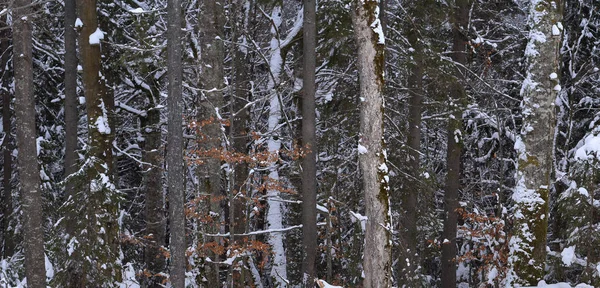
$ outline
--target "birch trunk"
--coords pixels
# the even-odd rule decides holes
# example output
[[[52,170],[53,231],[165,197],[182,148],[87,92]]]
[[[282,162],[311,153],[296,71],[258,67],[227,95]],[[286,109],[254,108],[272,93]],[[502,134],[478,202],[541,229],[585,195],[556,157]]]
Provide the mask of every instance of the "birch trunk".
[[[379,17],[379,0],[355,0],[352,15],[352,21],[356,40],[358,47],[358,55],[357,59],[360,89],[360,119],[359,150],[359,163],[363,176],[363,189],[365,194],[366,222],[366,237],[363,261],[364,276],[363,287],[391,287],[392,281],[391,244],[391,221],[389,199],[389,181],[386,155],[383,136],[384,128],[383,124],[384,102],[382,92],[384,85],[384,56],[385,40]]]
[[[36,114],[34,92],[32,42],[32,25],[29,18],[32,12],[30,0],[16,0],[14,4],[13,33],[13,56],[15,83],[15,109],[17,128],[17,141],[19,149],[17,166],[19,175],[20,192],[23,203],[24,233],[25,269],[28,287],[35,288],[46,288],[45,269],[44,242],[43,238],[44,234],[42,219],[42,198],[40,186],[40,171],[37,157],[36,136],[37,132],[35,122]]]
[[[517,183],[512,199],[514,203],[514,227],[513,236],[510,240],[510,250],[509,263],[515,284],[535,285],[543,278],[545,270],[549,190],[553,182],[553,157],[555,117],[554,103],[561,88],[558,81],[560,72],[560,47],[562,31],[562,9],[563,1],[555,1],[531,0],[529,10],[529,41],[526,47],[525,55],[528,65],[524,82],[521,90],[523,122],[520,134],[515,137],[515,148],[518,154],[517,169]]]

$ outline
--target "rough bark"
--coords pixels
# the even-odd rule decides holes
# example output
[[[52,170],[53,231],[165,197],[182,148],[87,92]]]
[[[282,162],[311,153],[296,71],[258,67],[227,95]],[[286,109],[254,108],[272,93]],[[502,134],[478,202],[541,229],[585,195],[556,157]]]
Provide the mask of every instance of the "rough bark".
[[[185,233],[185,220],[184,209],[185,199],[183,161],[182,98],[182,49],[181,26],[182,21],[180,0],[169,0],[167,5],[168,15],[167,43],[168,81],[168,135],[167,156],[168,184],[170,235],[170,253],[171,257],[170,278],[172,287],[184,287],[185,281],[186,262],[185,253],[186,248]]]
[[[514,203],[513,236],[510,240],[510,252],[509,261],[515,284],[535,285],[543,278],[545,271],[547,226],[548,222],[548,194],[553,181],[553,155],[554,129],[556,120],[554,104],[559,91],[560,57],[559,49],[561,45],[562,25],[557,25],[562,19],[562,9],[563,1],[552,1],[532,0],[529,9],[529,40],[525,53],[528,65],[524,82],[521,90],[523,122],[520,134],[515,137],[515,148],[518,155],[516,179],[517,183],[512,199]]]
[[[391,287],[391,222],[389,202],[389,181],[386,157],[383,128],[384,99],[382,93],[384,85],[384,73],[383,69],[385,41],[379,19],[379,0],[356,0],[352,13],[352,20],[358,51],[357,59],[360,89],[360,123],[359,146],[359,163],[363,178],[363,188],[365,195],[366,220],[365,244],[363,266],[365,277],[363,283],[363,287]]]
[[[9,68],[8,62],[11,55],[8,50],[10,43],[10,29],[6,21],[8,16],[3,16],[0,21],[1,25],[0,36],[0,52],[2,56],[0,60],[1,82],[2,86],[0,90],[0,95],[2,95],[3,107],[2,115],[3,119],[3,129],[5,134],[2,145],[3,155],[3,181],[2,204],[2,222],[0,222],[0,230],[2,234],[0,240],[0,257],[5,258],[12,256],[14,252],[15,245],[15,241],[12,229],[9,229],[13,212],[12,195],[12,186],[11,182],[13,173],[12,166],[12,132],[11,117],[12,115],[10,106],[12,97],[8,87],[12,72]]]
[[[302,145],[308,150],[302,161],[302,241],[304,256],[302,264],[303,278],[303,287],[310,287],[314,286],[314,280],[316,276],[315,265],[317,250],[317,227],[316,222],[317,216],[316,207],[317,203],[316,198],[317,187],[316,164],[317,147],[316,140],[316,116],[315,112],[316,70],[316,5],[315,0],[304,0],[303,47],[303,88],[302,111]]]
[[[456,260],[457,246],[456,239],[458,214],[457,213],[460,184],[460,176],[462,145],[462,115],[466,98],[463,78],[464,72],[462,68],[467,63],[466,52],[466,45],[468,40],[466,36],[469,18],[469,6],[470,0],[456,0],[454,10],[452,14],[452,32],[453,42],[451,58],[455,63],[455,78],[451,86],[449,104],[451,115],[448,120],[447,133],[447,173],[445,186],[444,203],[444,210],[445,214],[444,225],[442,236],[442,253],[441,260],[442,272],[441,276],[442,286],[446,288],[456,287]]]
[[[37,133],[35,122],[36,117],[35,106],[33,74],[32,35],[32,25],[29,18],[32,12],[30,0],[16,0],[14,4],[13,33],[13,54],[15,89],[15,108],[17,140],[19,151],[17,158],[18,162],[17,167],[19,175],[20,190],[23,211],[24,229],[25,271],[28,287],[37,288],[46,288],[45,265],[42,214],[42,203],[40,172],[37,157],[36,137]]]

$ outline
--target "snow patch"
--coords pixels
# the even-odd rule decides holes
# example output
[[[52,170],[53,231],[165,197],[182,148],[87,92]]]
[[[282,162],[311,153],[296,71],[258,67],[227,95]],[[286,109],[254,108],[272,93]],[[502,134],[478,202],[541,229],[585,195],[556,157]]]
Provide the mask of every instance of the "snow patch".
[[[360,144],[358,144],[358,153],[359,155],[366,154],[368,151],[366,147]]]
[[[99,29],[101,28],[97,28],[96,31],[89,36],[89,44],[92,45],[98,45],[100,44],[100,40],[103,40],[104,38],[104,32]]]
[[[576,257],[575,254],[575,246],[569,246],[571,247],[564,248],[562,252],[561,251],[562,261],[568,268],[573,263]]]

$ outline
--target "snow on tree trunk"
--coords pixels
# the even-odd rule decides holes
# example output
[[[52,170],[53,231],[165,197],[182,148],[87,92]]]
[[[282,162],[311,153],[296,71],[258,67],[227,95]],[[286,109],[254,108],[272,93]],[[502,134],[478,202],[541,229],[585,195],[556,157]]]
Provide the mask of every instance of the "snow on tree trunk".
[[[25,252],[25,271],[28,287],[33,288],[46,288],[45,274],[44,237],[42,214],[42,198],[40,186],[40,171],[37,156],[36,137],[37,133],[35,119],[36,114],[34,92],[32,42],[32,25],[30,21],[31,13],[31,0],[16,0],[14,4],[13,33],[13,55],[15,87],[15,105],[17,141],[19,149],[17,166],[18,170],[23,211],[24,226],[23,245]]]
[[[80,45],[81,62],[83,69],[83,82],[88,120],[88,159],[85,165],[89,187],[89,193],[84,201],[87,203],[86,224],[77,236],[83,248],[83,275],[87,275],[87,286],[104,287],[111,287],[121,279],[120,247],[119,226],[118,221],[119,201],[114,182],[113,159],[114,161],[112,148],[115,130],[109,126],[109,117],[114,112],[109,108],[114,106],[114,96],[106,86],[106,78],[102,75],[101,50],[101,42],[104,38],[104,34],[98,25],[96,0],[82,0],[77,7],[82,24],[79,41]]]
[[[529,10],[529,38],[525,53],[528,65],[525,78],[521,89],[523,122],[520,134],[515,137],[515,149],[518,155],[517,168],[517,183],[512,198],[515,204],[513,213],[514,221],[514,229],[513,236],[510,240],[510,251],[509,262],[511,269],[510,281],[520,284],[536,285],[543,278],[546,258],[546,244],[548,217],[548,194],[553,181],[553,148],[555,120],[555,103],[557,95],[561,88],[558,79],[560,60],[559,50],[562,32],[561,18],[562,8],[562,1],[553,1],[531,0]]]
[[[269,152],[274,158],[279,152],[281,145],[278,128],[281,118],[281,108],[276,87],[279,83],[281,71],[283,67],[283,59],[278,32],[282,22],[282,7],[278,5],[273,8],[271,15],[272,20],[270,50],[271,55],[269,64],[271,75],[269,79],[267,88],[270,94],[268,124],[268,129],[270,136],[267,143]],[[272,269],[270,274],[278,287],[287,287],[287,262],[283,239],[283,233],[269,233],[268,242],[272,246],[273,254]],[[268,229],[283,229],[283,210],[282,203],[275,198],[280,198],[278,189],[269,189],[267,192],[268,202],[267,221],[268,225]],[[276,163],[272,163],[270,168],[269,181],[275,183],[279,182],[278,166]]]
[[[391,263],[391,221],[389,201],[388,170],[386,164],[386,155],[383,136],[384,129],[383,124],[384,102],[382,92],[384,85],[384,50],[385,40],[379,18],[379,0],[356,0],[352,13],[352,20],[354,32],[358,47],[358,56],[357,60],[359,76],[360,92],[360,123],[359,146],[359,162],[363,177],[363,188],[365,195],[366,220],[365,245],[363,260],[364,278],[363,287],[391,287]]]

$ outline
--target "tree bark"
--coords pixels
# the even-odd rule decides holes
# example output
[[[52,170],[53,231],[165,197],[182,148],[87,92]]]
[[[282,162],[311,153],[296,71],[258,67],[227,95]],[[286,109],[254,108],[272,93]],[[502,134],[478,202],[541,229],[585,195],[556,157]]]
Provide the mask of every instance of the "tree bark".
[[[168,134],[167,159],[169,200],[170,234],[170,253],[171,257],[170,278],[172,287],[185,287],[186,260],[185,255],[186,245],[184,205],[185,198],[183,162],[182,97],[182,45],[181,32],[182,14],[180,0],[169,0],[167,5],[168,15],[167,43],[168,81]]]
[[[382,92],[384,85],[384,56],[385,40],[379,18],[379,0],[355,0],[352,15],[352,20],[356,42],[358,46],[358,67],[360,90],[360,119],[359,150],[359,163],[363,176],[363,188],[365,195],[366,220],[365,244],[363,266],[365,277],[363,283],[363,287],[391,287],[391,244],[391,221],[389,201],[389,182],[383,127],[384,100]]]
[[[548,217],[548,196],[549,190],[554,181],[553,168],[554,130],[556,119],[554,103],[560,90],[559,79],[561,60],[560,53],[562,29],[557,25],[562,19],[563,1],[535,1],[530,2],[529,13],[529,40],[525,53],[528,65],[524,82],[521,90],[523,121],[520,135],[516,135],[515,148],[518,155],[516,179],[517,183],[512,199],[515,203],[513,236],[510,240],[511,246],[509,261],[515,284],[536,285],[543,277],[545,273],[546,248]]]
[[[222,196],[221,189],[221,162],[216,152],[221,150],[221,121],[220,110],[223,106],[224,70],[224,47],[223,43],[224,35],[224,22],[225,18],[224,9],[224,0],[203,0],[200,7],[199,26],[200,30],[201,64],[200,84],[201,92],[200,100],[197,104],[198,112],[197,119],[201,122],[207,123],[202,127],[199,142],[201,150],[207,152],[199,168],[202,193],[210,194],[209,202],[210,212],[212,219],[212,228],[210,232],[218,232],[222,216],[221,201]],[[207,277],[209,286],[219,286],[219,264],[207,265]],[[210,257],[216,262],[221,255],[214,255]],[[215,237],[214,241],[221,241]]]
[[[444,288],[456,287],[456,261],[457,245],[456,241],[458,214],[457,214],[460,183],[460,176],[462,145],[462,115],[466,98],[466,92],[464,86],[464,72],[462,68],[467,63],[466,52],[466,44],[468,40],[466,36],[469,18],[469,10],[470,0],[456,0],[452,15],[452,30],[453,42],[451,58],[456,64],[454,81],[451,85],[449,104],[451,108],[451,114],[448,120],[447,133],[447,174],[445,186],[444,203],[445,211],[444,227],[442,235],[442,254],[441,259],[442,265],[442,270],[441,281]]]
[[[11,257],[14,253],[15,243],[13,229],[9,229],[11,220],[13,214],[12,193],[12,185],[11,183],[13,170],[12,167],[13,162],[12,155],[13,146],[12,145],[12,139],[11,110],[10,106],[12,97],[9,89],[9,85],[12,74],[8,64],[10,55],[9,51],[10,41],[10,28],[7,22],[7,16],[3,16],[0,21],[2,22],[0,33],[0,52],[2,56],[0,60],[1,81],[2,87],[0,91],[3,101],[3,128],[5,135],[2,145],[3,155],[3,184],[2,205],[2,220],[0,228],[2,232],[0,246],[0,257],[5,258]]]
[[[25,271],[28,287],[37,288],[46,288],[45,270],[44,241],[42,203],[40,172],[37,157],[36,136],[37,132],[35,122],[36,116],[34,92],[32,42],[32,25],[29,18],[32,14],[31,0],[16,0],[14,4],[13,33],[13,56],[15,83],[15,97],[16,101],[15,112],[17,127],[17,141],[19,149],[17,166],[19,174],[20,190],[23,203],[25,266]]]
[[[316,153],[318,148],[316,141],[316,116],[315,112],[316,70],[316,5],[315,0],[304,0],[303,37],[303,88],[302,111],[302,145],[309,150],[305,154],[302,160],[302,187],[303,191],[302,196],[302,239],[304,254],[304,258],[302,263],[303,279],[303,287],[313,287],[316,274],[315,265],[317,250],[317,227],[316,223],[317,211],[316,212],[317,198]]]

